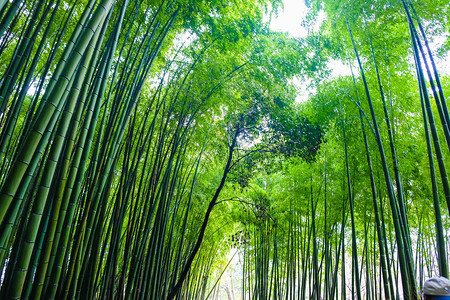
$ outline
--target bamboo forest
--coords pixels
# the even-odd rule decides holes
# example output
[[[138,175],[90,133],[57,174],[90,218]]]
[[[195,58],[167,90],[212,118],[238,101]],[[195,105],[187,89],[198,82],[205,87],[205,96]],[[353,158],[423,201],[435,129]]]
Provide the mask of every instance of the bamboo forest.
[[[105,299],[196,300],[323,299],[412,300],[428,298],[425,286],[430,278],[449,279],[450,237],[450,113],[446,102],[450,96],[450,1],[439,0],[0,0],[0,299]]]

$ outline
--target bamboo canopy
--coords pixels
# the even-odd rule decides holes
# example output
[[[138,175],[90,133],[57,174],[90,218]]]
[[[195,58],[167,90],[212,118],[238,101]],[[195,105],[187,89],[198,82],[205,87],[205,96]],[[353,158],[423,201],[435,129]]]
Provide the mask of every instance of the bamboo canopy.
[[[419,299],[426,279],[437,276],[449,277],[450,187],[448,177],[450,150],[450,119],[445,96],[450,93],[449,60],[450,7],[447,0],[400,0],[392,1],[304,0],[304,19],[295,24],[306,31],[301,37],[271,29],[271,20],[284,12],[281,0],[143,0],[0,0],[0,299],[409,299]]]

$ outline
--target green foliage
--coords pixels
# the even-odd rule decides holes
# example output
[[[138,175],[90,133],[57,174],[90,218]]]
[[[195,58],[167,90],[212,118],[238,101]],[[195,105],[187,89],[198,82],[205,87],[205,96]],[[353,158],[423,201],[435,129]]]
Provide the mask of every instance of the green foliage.
[[[293,109],[283,108],[279,107],[275,113],[270,118],[268,122],[268,127],[271,133],[270,137],[273,150],[284,155],[286,157],[293,157],[298,156],[308,162],[314,161],[316,153],[319,149],[323,139],[323,132],[320,126],[312,124],[308,119],[295,112]]]
[[[202,299],[220,289],[220,277],[228,266],[230,249],[239,252],[242,270],[240,288],[244,298],[267,299],[344,298],[352,284],[346,276],[359,274],[366,299],[387,298],[387,286],[380,295],[381,253],[386,252],[387,272],[397,277],[399,259],[394,214],[380,156],[378,141],[385,147],[388,173],[396,172],[380,88],[374,63],[376,57],[402,185],[391,175],[393,188],[404,193],[407,222],[403,224],[403,236],[412,238],[408,249],[418,272],[412,280],[422,281],[426,276],[436,274],[434,246],[436,234],[430,175],[415,67],[412,58],[410,29],[401,1],[361,1],[311,0],[306,3],[309,8],[304,24],[310,33],[304,38],[292,38],[287,33],[273,32],[266,20],[282,8],[282,1],[155,0],[39,1],[4,1],[0,21],[7,23],[0,41],[0,268],[2,276],[0,298],[51,298]],[[412,2],[430,40],[442,36],[435,52],[445,56],[449,48],[449,4],[446,0]],[[335,59],[352,68],[353,76],[330,77],[329,65]],[[314,90],[308,101],[297,103],[298,81],[308,82]],[[345,23],[351,27],[367,81],[361,78]],[[374,124],[366,98],[366,82],[380,130],[380,142],[374,136]],[[449,168],[444,132],[438,126],[437,133],[443,147],[443,166]],[[439,189],[444,230],[450,229],[443,194]],[[361,110],[373,173],[368,165],[360,118]],[[353,198],[355,235],[350,234],[349,200]],[[18,10],[10,21],[6,20],[6,11],[19,2]],[[443,92],[448,96],[450,79],[447,75],[441,78]],[[396,277],[382,280],[400,290]],[[359,264],[360,271],[351,266],[350,259]],[[439,187],[446,180],[436,176]],[[378,216],[383,228],[376,228]],[[432,113],[439,115],[433,103]]]

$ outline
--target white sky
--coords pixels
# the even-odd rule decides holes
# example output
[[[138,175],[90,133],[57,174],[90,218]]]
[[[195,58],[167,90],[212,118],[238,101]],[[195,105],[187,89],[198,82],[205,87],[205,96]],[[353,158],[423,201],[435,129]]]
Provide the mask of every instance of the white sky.
[[[307,33],[305,29],[300,25],[302,20],[306,15],[307,8],[303,0],[284,0],[284,10],[280,10],[278,13],[278,17],[274,17],[271,21],[271,30],[277,31],[288,32],[291,36],[296,37],[305,37]]]

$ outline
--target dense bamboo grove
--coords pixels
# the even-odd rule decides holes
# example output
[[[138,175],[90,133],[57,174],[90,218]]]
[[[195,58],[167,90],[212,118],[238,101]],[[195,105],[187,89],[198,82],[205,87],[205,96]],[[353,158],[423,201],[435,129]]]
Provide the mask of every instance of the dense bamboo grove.
[[[425,278],[440,275],[448,277],[450,192],[447,172],[450,147],[450,120],[446,99],[450,89],[450,76],[444,65],[449,50],[450,4],[443,0],[348,1],[306,0],[305,19],[297,22],[308,33],[299,38],[270,30],[270,19],[283,10],[281,1],[125,0],[0,0],[0,299],[418,299]],[[332,75],[329,68],[338,61],[346,75]],[[298,101],[299,88],[309,90],[308,100]]]

